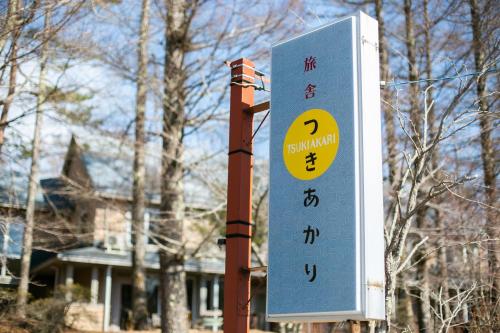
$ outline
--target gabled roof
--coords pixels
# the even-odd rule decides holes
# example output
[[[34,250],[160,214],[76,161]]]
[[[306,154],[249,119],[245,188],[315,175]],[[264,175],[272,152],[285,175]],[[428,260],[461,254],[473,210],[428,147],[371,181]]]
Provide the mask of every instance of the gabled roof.
[[[72,199],[71,195],[67,195],[71,190],[70,186],[64,179],[60,178],[48,178],[40,180],[40,184],[45,193],[45,198],[49,205],[54,208],[58,210],[65,209],[74,209],[75,203]]]
[[[128,197],[132,195],[132,177],[133,172],[132,168],[133,162],[121,156],[107,156],[104,154],[100,155],[90,152],[84,152],[82,155],[82,160],[88,172],[92,182],[94,190],[109,194],[114,194]]]
[[[98,143],[80,145],[73,135],[70,143],[64,164],[62,174],[67,177],[71,178],[70,169],[73,163],[81,163],[84,169],[82,176],[88,178],[88,183],[94,191],[110,196],[115,196],[123,198],[132,198],[133,174],[133,151],[127,147],[112,139],[103,140]],[[146,184],[146,197],[152,200],[159,200],[159,182],[150,182]],[[82,184],[81,179],[71,179],[73,180]],[[146,168],[148,172],[147,164]]]
[[[90,136],[83,138],[73,136],[68,147],[61,175],[73,181],[103,197],[125,200],[132,200],[134,152],[133,143],[124,139],[119,139],[111,137],[95,136]],[[161,197],[160,191],[161,147],[147,144],[145,165],[146,169],[145,196],[150,203],[159,204]],[[214,207],[204,182],[199,180],[191,171],[184,176],[184,199],[187,206],[205,209]],[[81,168],[77,177],[70,175],[72,168]],[[188,161],[191,157],[185,157]]]

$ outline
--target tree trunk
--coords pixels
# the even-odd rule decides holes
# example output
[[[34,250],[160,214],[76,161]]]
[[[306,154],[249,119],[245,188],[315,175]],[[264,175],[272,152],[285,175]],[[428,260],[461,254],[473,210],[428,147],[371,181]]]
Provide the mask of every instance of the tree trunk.
[[[385,254],[386,300],[386,323],[381,326],[381,331],[391,330],[391,317],[395,314],[396,308],[394,302],[394,295],[396,288],[396,281],[398,270],[405,247],[404,245],[414,217],[405,218],[398,205],[393,205],[394,215],[391,230],[397,230],[394,233],[390,232],[388,235]],[[413,211],[417,204],[421,182],[422,172],[425,162],[424,156],[421,155],[421,148],[419,136],[420,130],[420,111],[418,105],[418,85],[415,83],[410,84],[410,102],[411,138],[414,144],[414,150],[420,153],[410,167],[412,169],[412,175],[417,178],[411,181],[414,185],[408,195],[408,199],[406,213]],[[408,80],[415,81],[418,77],[416,58],[416,53],[415,38],[413,30],[413,14],[411,8],[411,0],[405,0],[404,5],[404,9],[406,25],[406,44],[409,63],[409,71]]]
[[[428,247],[426,243],[423,243],[419,251],[417,270],[417,280],[420,284],[420,297],[417,301],[419,306],[419,326],[421,332],[432,333],[433,329],[431,301],[431,289],[429,272],[430,268],[430,258],[428,253]],[[425,67],[427,78],[432,78],[432,73],[430,39],[430,23],[428,13],[428,0],[423,0],[423,7],[424,29],[424,45]],[[418,213],[416,219],[416,223],[420,233],[423,237],[424,230],[429,227],[427,220],[429,209],[423,208]],[[431,132],[434,127],[435,117],[433,106],[429,111],[429,116],[425,125]],[[426,89],[428,103],[430,104],[432,100],[432,88]]]
[[[43,106],[46,96],[46,90],[45,79],[47,70],[46,68],[48,60],[48,50],[51,15],[51,9],[48,4],[45,10],[44,32],[43,41],[40,57],[40,63],[39,86],[36,105],[36,116],[33,143],[32,144],[32,155],[26,211],[26,219],[23,238],[23,245],[21,259],[21,269],[20,278],[17,295],[17,312],[19,317],[24,318],[26,314],[26,308],[29,285],[29,277],[31,258],[35,212],[35,201],[38,183],[40,144],[41,131],[43,120]]]
[[[447,244],[446,242],[447,236],[443,219],[439,211],[436,211],[435,224],[439,234],[439,238],[438,245],[439,249],[438,251],[439,261],[438,259],[440,270],[439,270],[441,285],[440,284],[441,292],[441,298],[445,301],[450,299],[449,287],[448,278],[449,278],[448,271],[448,259],[446,249]],[[450,318],[451,314],[449,302],[445,302],[443,312],[446,318]]]
[[[498,271],[498,265],[500,253],[498,247],[498,237],[500,236],[498,231],[497,220],[498,215],[495,208],[497,204],[496,199],[496,185],[495,162],[496,150],[491,135],[493,128],[493,117],[489,109],[486,82],[486,75],[484,74],[477,77],[477,95],[479,103],[480,114],[481,146],[481,156],[483,167],[485,192],[486,196],[486,204],[490,207],[486,208],[487,219],[486,223],[487,245],[487,255],[489,271],[489,276],[492,281],[492,300],[493,304],[497,304],[497,293],[500,287],[500,275]],[[474,51],[474,55],[476,71],[481,71],[485,70],[485,48],[481,28],[482,12],[476,0],[469,0],[471,16],[471,24],[473,36],[472,45]]]
[[[418,316],[418,323],[420,332],[432,333],[433,331],[431,301],[431,291],[429,271],[430,267],[430,260],[428,252],[428,248],[424,243],[418,251],[417,278],[418,283],[419,281],[420,297],[417,301],[419,307]],[[422,229],[425,229],[426,225],[426,221],[427,209],[422,209],[418,214],[416,220],[417,227],[422,235]]]
[[[404,291],[403,302],[404,302],[405,314],[406,323],[401,323],[411,332],[419,332],[419,327],[416,322],[415,317],[413,298],[411,295],[411,286],[404,286],[403,293]],[[412,280],[412,276],[408,276],[407,279]],[[404,275],[409,275],[408,273]],[[405,282],[402,283],[405,284]]]
[[[414,27],[412,7],[412,0],[405,0],[404,3],[405,20],[406,40],[406,44],[408,63],[408,81],[414,81],[418,80],[418,71],[416,57],[416,43],[414,31]],[[419,103],[418,99],[419,89],[418,83],[411,83],[409,86],[410,112],[410,118],[413,128],[411,129],[413,133],[413,140],[415,145],[419,145],[419,141],[421,124],[421,116],[418,103]]]
[[[441,298],[445,301],[450,299],[448,279],[448,261],[446,249],[447,244],[446,240],[447,236],[442,215],[438,209],[434,209],[434,224],[438,234],[438,257],[440,281],[440,290]],[[430,79],[433,77],[431,47],[431,21],[428,12],[428,0],[424,0],[423,4],[424,8],[424,33],[425,41],[424,45],[426,78]],[[435,106],[430,106],[428,117],[428,125],[431,139],[436,139],[438,129],[438,125],[436,119]],[[432,151],[431,162],[431,166],[434,173],[439,167],[440,154],[438,146]],[[433,90],[430,81],[427,87],[427,94],[428,106],[433,100]],[[449,302],[443,302],[444,306],[443,312],[446,319],[451,316]]]
[[[382,101],[386,101],[382,105],[382,109],[384,113],[384,119],[385,137],[387,148],[387,161],[389,172],[389,178],[390,190],[392,192],[396,177],[396,133],[394,125],[394,121],[393,110],[385,103],[391,103],[391,94],[387,87],[382,90]],[[395,312],[394,292],[396,287],[395,281],[396,277],[394,263],[391,251],[386,251],[385,256],[385,271],[386,275],[385,284],[385,295],[386,321],[380,324],[378,331],[383,332],[389,331],[392,317]],[[385,82],[389,82],[389,58],[387,50],[385,34],[385,25],[383,13],[383,0],[375,0],[375,11],[378,22],[379,46],[380,70],[380,79]],[[392,209],[388,209],[389,214]]]
[[[1,153],[5,138],[5,130],[8,124],[6,124],[11,105],[15,96],[17,80],[17,51],[18,47],[17,44],[21,31],[21,27],[19,24],[19,19],[20,3],[16,0],[10,0],[9,3],[7,28],[11,31],[11,43],[9,61],[10,64],[9,81],[7,96],[3,103],[3,107],[0,119],[0,153]]]
[[[162,222],[161,235],[178,242],[182,242],[183,236],[184,203],[183,198],[183,143],[184,113],[186,93],[185,89],[186,71],[184,67],[185,54],[189,44],[188,30],[190,19],[188,15],[188,3],[183,0],[166,0],[167,10],[166,35],[166,48],[164,72],[163,131],[161,205]],[[169,248],[174,248],[174,254],[161,249],[160,256],[161,310],[161,327],[163,333],[188,333],[188,327],[186,306],[187,302],[183,249],[179,246],[174,244],[168,244]]]
[[[394,259],[393,251],[386,251],[385,258],[385,298],[386,316],[386,320],[381,326],[379,332],[390,332],[390,329],[393,315],[396,313],[396,302],[395,298],[396,286],[396,278],[397,264]]]
[[[392,102],[392,95],[389,88],[385,87],[382,91],[382,100],[386,103],[382,103],[382,107],[384,118],[385,137],[387,149],[388,179],[390,186],[390,191],[393,191],[393,187],[395,183],[396,173],[396,158],[397,154],[396,147],[397,143],[394,120],[394,112],[387,104]],[[385,302],[386,310],[386,322],[380,324],[378,331],[385,332],[389,330],[392,315],[395,311],[394,297],[395,283],[395,274],[392,274],[395,270],[392,259],[392,253],[388,251],[385,258],[386,284],[386,298]],[[378,21],[379,37],[379,49],[380,71],[381,81],[389,82],[389,72],[388,53],[386,45],[385,29],[385,25],[383,13],[383,0],[374,0],[376,16]],[[389,215],[392,209],[388,209]]]
[[[144,130],[146,101],[147,95],[147,70],[148,58],[147,49],[149,25],[149,14],[150,0],[142,0],[142,8],[138,49],[138,70],[137,77],[136,110],[135,145],[134,168],[133,191],[133,205],[132,209],[133,231],[134,240],[133,245],[133,317],[135,329],[142,330],[147,328],[148,324],[147,294],[146,289],[145,258],[147,237],[144,223],[145,203],[145,135]]]
[[[382,106],[384,117],[385,138],[387,147],[388,177],[389,183],[391,186],[391,191],[395,181],[396,173],[396,160],[397,152],[396,148],[397,142],[395,131],[394,116],[394,111],[389,105],[392,101],[392,95],[389,88],[385,87],[382,91],[382,100],[386,103],[382,103]],[[389,80],[389,72],[388,53],[386,45],[385,31],[385,27],[383,13],[383,5],[382,0],[375,0],[375,5],[376,17],[378,21],[379,41],[380,74],[381,80],[387,83]]]

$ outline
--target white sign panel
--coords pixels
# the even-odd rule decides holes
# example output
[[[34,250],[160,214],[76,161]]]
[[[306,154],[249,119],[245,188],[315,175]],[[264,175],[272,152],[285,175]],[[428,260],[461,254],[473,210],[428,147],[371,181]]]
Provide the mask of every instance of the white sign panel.
[[[267,315],[269,321],[322,321],[384,319],[384,261],[381,136],[378,45],[378,28],[375,20],[361,12],[274,46],[272,50],[272,71],[270,175],[269,252]]]

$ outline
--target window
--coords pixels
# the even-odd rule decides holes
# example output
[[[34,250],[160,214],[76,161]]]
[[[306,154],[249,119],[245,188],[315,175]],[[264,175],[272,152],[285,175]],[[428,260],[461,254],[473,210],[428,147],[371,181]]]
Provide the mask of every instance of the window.
[[[214,308],[213,300],[214,290],[213,292],[214,283],[212,279],[208,280],[206,280],[207,288],[207,310],[213,310]]]
[[[130,211],[127,211],[125,215],[125,220],[126,238],[128,246],[132,246],[132,216]],[[144,214],[144,228],[146,237],[145,238],[145,244],[149,244],[153,243],[149,240],[150,218],[150,214],[147,210]]]
[[[153,238],[158,231],[158,227],[160,218],[160,213],[159,209],[156,209],[148,208],[145,214],[145,226],[147,220],[147,243],[150,244],[156,244]]]
[[[148,287],[147,290],[147,304],[148,312],[149,314],[158,313],[158,285],[153,285],[154,287],[152,288]]]
[[[128,246],[132,246],[132,219],[131,212],[129,211],[127,211],[125,215],[125,225],[126,239],[126,243]]]
[[[188,278],[189,279],[186,279],[187,298],[187,304],[189,311],[192,311],[192,307],[193,289],[194,282],[193,280]]]
[[[144,222],[145,240],[145,244],[148,244],[149,242],[149,237],[150,219],[150,214],[149,212],[145,212],[144,215]]]
[[[22,245],[24,229],[24,225],[20,223],[10,223],[2,222],[0,225],[0,252],[9,256],[20,257],[22,250]],[[4,236],[9,235],[6,237]]]
[[[83,211],[80,215],[79,231],[82,234],[86,233],[89,229],[90,231],[89,220],[90,220],[89,215],[87,211]]]
[[[223,308],[223,294],[222,289],[221,278],[215,274],[211,276],[205,276],[201,278],[200,299],[201,304],[200,305],[201,314],[203,315],[205,311],[212,311],[219,310]]]
[[[219,309],[223,309],[224,307],[224,281],[222,277],[219,277]]]

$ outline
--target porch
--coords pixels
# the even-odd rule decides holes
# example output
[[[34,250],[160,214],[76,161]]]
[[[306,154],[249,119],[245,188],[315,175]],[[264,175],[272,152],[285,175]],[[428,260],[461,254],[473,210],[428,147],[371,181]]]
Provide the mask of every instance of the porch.
[[[65,286],[67,291],[65,296],[68,300],[72,300],[71,287],[77,285],[89,290],[88,297],[85,301],[72,304],[67,316],[68,323],[78,330],[86,331],[115,332],[132,328],[132,271],[129,253],[116,253],[93,247],[65,251],[44,261],[34,269],[36,280],[42,282],[43,287],[34,286],[32,292],[35,297],[48,297],[58,286]],[[219,329],[222,322],[224,274],[224,262],[218,259],[207,259],[203,260],[188,260],[185,264],[188,314],[193,328]],[[154,327],[160,327],[160,312],[158,266],[153,253],[147,253],[147,302],[150,324]],[[256,294],[251,301],[253,327],[265,327],[265,294],[264,283],[261,279],[254,282]]]

